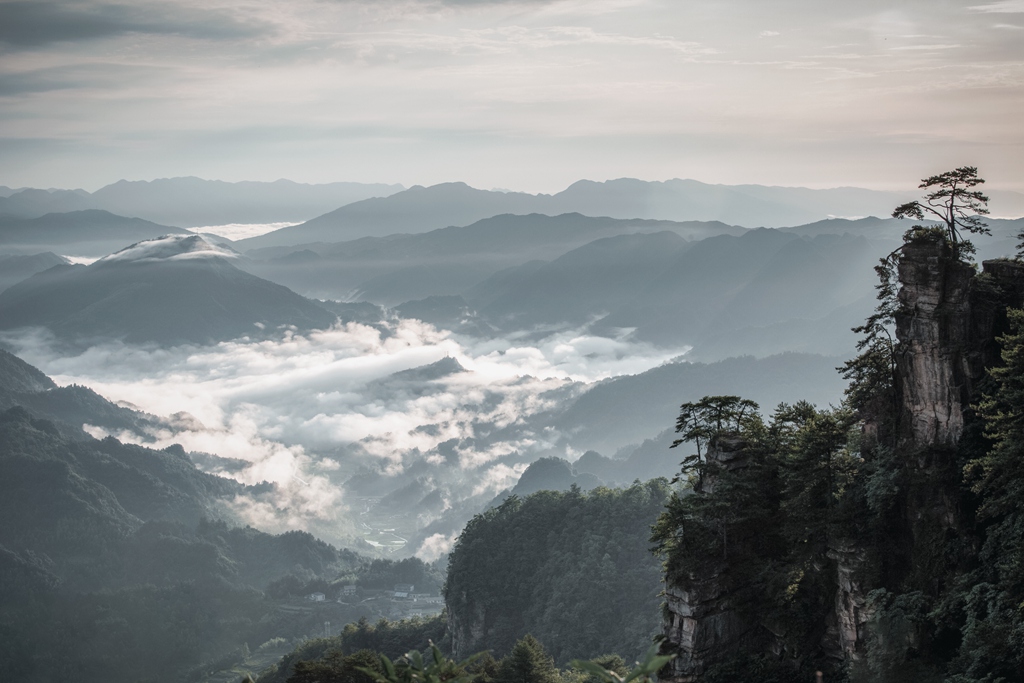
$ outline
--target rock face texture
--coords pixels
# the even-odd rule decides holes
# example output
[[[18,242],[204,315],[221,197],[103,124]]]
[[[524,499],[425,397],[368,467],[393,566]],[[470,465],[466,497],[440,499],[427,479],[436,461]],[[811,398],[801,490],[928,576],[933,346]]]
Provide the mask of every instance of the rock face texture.
[[[681,653],[670,665],[672,672],[672,680],[683,682],[696,681],[703,672],[707,661],[717,653],[733,651],[751,645],[752,625],[731,605],[730,592],[727,588],[725,562],[719,572],[702,578],[694,577],[683,585],[667,586],[665,591],[667,612],[665,634]]]
[[[901,351],[897,357],[897,383],[902,406],[901,435],[906,443],[915,447],[954,447],[963,433],[965,411],[976,397],[978,384],[985,376],[985,371],[1000,359],[997,337],[1006,331],[1006,307],[1020,307],[1024,298],[1024,264],[1011,261],[985,261],[981,277],[976,275],[974,268],[953,258],[945,245],[932,242],[906,244],[899,266],[900,310],[896,316],[896,332]]]
[[[971,266],[950,258],[949,249],[943,244],[926,242],[906,244],[899,266],[899,299],[901,310],[896,316],[896,332],[902,351],[897,357],[897,373],[902,404],[901,435],[920,446],[951,446],[958,441],[964,427],[963,410],[969,394],[968,368],[966,359],[971,325],[969,290],[975,272]]]
[[[865,554],[862,549],[849,545],[838,545],[828,552],[828,557],[836,562],[837,589],[835,599],[836,637],[839,654],[846,660],[855,660],[861,655],[860,646],[864,641],[865,629],[872,613],[868,605],[867,595],[868,591],[862,584],[859,571],[864,564]]]
[[[924,240],[908,242],[903,248],[898,268],[899,310],[895,317],[897,346],[895,386],[898,403],[896,452],[907,461],[908,482],[901,494],[902,528],[893,532],[903,543],[896,556],[882,560],[896,567],[927,566],[928,548],[941,547],[961,535],[962,513],[958,492],[962,474],[954,453],[987,370],[1000,361],[998,337],[1008,331],[1006,309],[1024,305],[1024,264],[1011,261],[986,261],[979,275],[974,267],[954,258],[945,242]],[[681,655],[670,664],[672,682],[697,681],[710,662],[730,653],[766,653],[775,651],[771,627],[744,616],[735,603],[737,586],[730,586],[727,560],[698,575],[666,580],[665,636],[669,645]],[[826,560],[835,568],[835,597],[828,616],[822,649],[837,660],[854,661],[864,654],[867,627],[872,615],[867,595],[875,588],[865,577],[867,550],[841,538],[830,542]],[[708,455],[727,469],[744,466],[743,442],[722,439]],[[709,479],[700,487],[704,495],[714,495],[715,482]],[[870,442],[877,442],[867,431],[878,427],[870,421],[864,432]]]
[[[452,640],[451,644],[452,650],[457,660],[464,659],[479,650],[479,646],[485,635],[485,629],[486,617],[484,605],[476,605],[470,614],[463,617],[458,610],[447,609],[447,630],[451,635]],[[461,600],[467,600],[464,593]]]
[[[727,561],[723,559],[702,576],[691,576],[674,584],[667,584],[665,589],[666,605],[665,635],[681,654],[669,664],[672,674],[672,680],[682,682],[697,681],[705,669],[706,663],[718,653],[759,646],[754,640],[757,624],[750,623],[738,608],[729,580]],[[716,464],[726,470],[736,470],[747,466],[746,443],[740,439],[720,436],[710,444],[706,457],[709,464]],[[701,494],[713,495],[716,481],[714,477],[709,476],[700,484]]]

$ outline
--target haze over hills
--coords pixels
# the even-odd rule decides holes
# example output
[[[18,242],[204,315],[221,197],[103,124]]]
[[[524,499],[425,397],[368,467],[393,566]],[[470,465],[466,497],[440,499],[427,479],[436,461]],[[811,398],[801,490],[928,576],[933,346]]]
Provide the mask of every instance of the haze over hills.
[[[80,190],[41,190],[33,189],[11,190],[0,198],[0,214],[33,219],[48,213],[100,209],[121,215],[182,227],[193,227],[239,223],[297,222],[311,218],[349,203],[371,197],[387,196],[403,189],[401,185],[340,182],[316,185],[297,183],[283,179],[273,182],[227,182],[188,177],[143,181],[119,181],[91,193]]]
[[[531,195],[523,193],[479,190],[462,183],[446,183],[429,187],[417,186],[388,197],[357,202],[306,222],[245,241],[240,247],[248,249],[318,242],[337,242],[368,236],[383,236],[394,233],[417,233],[455,225],[463,225],[502,213],[555,215],[576,212],[586,215],[630,219],[649,219],[683,221],[717,221],[749,227],[795,225],[836,215],[821,208],[835,204],[854,215],[887,212],[903,198],[902,194],[846,188],[827,190],[750,186],[733,187],[710,185],[690,180],[649,182],[632,179],[619,179],[605,182],[581,181],[554,195]]]
[[[430,297],[461,296],[483,325],[505,330],[557,329],[591,323],[589,330],[614,338],[629,330],[631,338],[666,346],[690,344],[704,360],[742,354],[768,355],[788,350],[835,354],[851,352],[855,340],[849,331],[873,305],[874,262],[891,249],[889,241],[873,241],[851,235],[819,234],[825,228],[846,227],[845,222],[829,221],[820,229],[797,230],[746,230],[718,223],[631,221],[568,214],[556,217],[503,215],[458,228],[445,228],[421,234],[359,239],[348,243],[303,245],[250,251],[242,267],[311,296],[363,300],[389,306]],[[887,225],[898,237],[902,225]]]
[[[217,225],[232,223],[265,223],[302,221],[341,206],[372,197],[384,197],[403,190],[402,185],[341,182],[322,184],[305,184],[283,179],[272,182],[225,182],[186,177],[143,181],[120,181],[97,190],[89,198],[98,206],[122,215],[145,217],[150,220],[186,227]]]
[[[337,319],[335,315],[279,285],[261,279],[240,270],[228,261],[233,255],[210,245],[197,235],[174,235],[135,244],[90,265],[61,265],[38,274],[0,293],[0,330],[44,326],[61,341],[76,346],[103,339],[119,339],[129,343],[209,343],[245,335],[258,336],[285,324],[304,330],[327,327]]]
[[[103,256],[135,242],[172,234],[187,235],[192,233],[179,228],[156,224],[139,218],[129,218],[113,214],[105,210],[89,209],[62,213],[51,213],[35,218],[23,218],[0,216],[0,249],[8,253],[30,254],[35,252],[57,250],[70,255],[96,257]]]
[[[50,252],[45,252],[28,255],[0,255],[0,292],[36,273],[41,272],[57,265],[67,264],[66,259]]]
[[[380,238],[366,238],[338,243],[305,244],[294,247],[274,247],[248,250],[244,267],[261,276],[286,285],[307,296],[344,299],[357,298],[388,305],[426,296],[459,294],[501,270],[539,259],[548,260],[600,237],[643,232],[672,231],[690,240],[720,234],[741,234],[744,229],[715,222],[681,222],[596,218],[575,214],[552,216],[533,214],[523,216],[502,214],[461,227],[449,227],[413,235],[398,234]],[[243,251],[251,241],[242,239],[232,247]]]
[[[0,411],[0,438],[29,440],[55,457],[17,465],[49,482],[54,460],[68,460],[71,469],[52,480],[53,504],[122,535],[133,560],[124,576],[238,582],[231,558],[251,556],[224,545],[227,532],[138,524],[165,520],[130,495],[130,482],[144,475],[132,461],[165,463],[189,482],[214,474],[229,479],[224,492],[194,504],[193,490],[162,484],[165,472],[154,470],[138,489],[190,524],[204,508],[274,533],[299,528],[334,543],[354,544],[378,556],[441,559],[473,516],[507,498],[543,490],[629,485],[634,479],[675,475],[681,455],[669,448],[678,404],[710,394],[734,394],[754,399],[767,414],[781,401],[838,404],[845,384],[835,369],[853,352],[857,337],[850,331],[874,307],[875,262],[894,248],[910,221],[832,218],[784,228],[750,228],[719,220],[668,220],[649,217],[678,210],[681,215],[815,215],[826,205],[892,204],[892,196],[851,190],[819,191],[619,180],[606,183],[581,182],[554,196],[477,190],[456,182],[356,202],[301,225],[236,243],[94,209],[0,221],[0,315],[0,343],[49,373],[53,380],[8,353],[0,353]],[[199,209],[223,208],[255,188],[180,179],[166,183],[119,183],[98,193],[14,193],[17,198],[73,202],[105,196],[161,211],[187,209],[190,195],[214,197]],[[980,256],[1006,250],[1023,221],[992,220],[993,238],[976,238]],[[89,265],[70,265],[64,255],[103,254],[113,252]],[[203,561],[177,563],[179,548],[191,553],[200,545]],[[276,566],[259,577],[281,576],[294,565]],[[29,538],[9,537],[31,551]]]

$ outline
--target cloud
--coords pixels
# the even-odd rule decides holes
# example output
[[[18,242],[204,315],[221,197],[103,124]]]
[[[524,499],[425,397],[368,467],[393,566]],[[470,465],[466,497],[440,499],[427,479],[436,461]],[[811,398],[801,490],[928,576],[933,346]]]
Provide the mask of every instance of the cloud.
[[[449,552],[457,539],[458,534],[454,533],[447,535],[440,533],[436,533],[427,537],[416,551],[415,555],[426,562],[433,562]]]
[[[234,241],[262,235],[285,227],[289,227],[298,224],[293,222],[274,222],[276,223],[242,224],[237,223],[221,225],[204,226],[188,228],[190,232],[199,234],[208,233]]]
[[[122,401],[164,419],[163,423],[139,433],[119,432],[111,434],[122,441],[158,448],[180,443],[187,451],[215,455],[199,460],[205,470],[251,485],[271,481],[273,490],[257,496],[240,496],[228,506],[229,513],[266,530],[304,529],[340,544],[353,527],[346,482],[359,472],[376,472],[396,488],[414,478],[426,478],[457,503],[479,498],[485,501],[514,484],[529,462],[554,448],[559,435],[545,431],[545,416],[561,409],[593,383],[612,376],[642,372],[679,354],[683,349],[663,350],[621,339],[606,339],[568,330],[539,341],[459,337],[416,320],[400,320],[383,330],[354,323],[304,335],[286,333],[276,339],[160,349],[110,343],[69,358],[48,348],[45,338],[26,334],[5,338],[21,357],[47,372],[60,384],[82,383],[113,401]],[[457,360],[464,372],[418,370],[447,358]],[[86,426],[95,438],[108,435],[100,426]]]
[[[779,31],[768,30],[764,30],[759,33],[760,37],[772,37],[780,35]]]
[[[254,37],[268,31],[267,25],[244,21],[219,11],[185,7],[180,5],[170,8],[164,5],[158,5],[49,2],[42,0],[20,1],[0,3],[0,42],[17,47],[37,47],[51,43],[88,41],[134,33],[161,35],[173,35],[210,40]]]
[[[1024,13],[1024,0],[1001,0],[1003,1],[981,5],[972,6],[967,9],[977,12],[986,13]]]
[[[161,78],[168,69],[154,65],[136,65],[99,62],[92,62],[0,73],[0,97],[6,97],[66,90],[106,90],[123,88],[128,84],[138,84],[148,82]]]
[[[898,46],[889,48],[890,50],[897,51],[924,51],[947,50],[961,48],[961,44],[922,44],[918,45]]]

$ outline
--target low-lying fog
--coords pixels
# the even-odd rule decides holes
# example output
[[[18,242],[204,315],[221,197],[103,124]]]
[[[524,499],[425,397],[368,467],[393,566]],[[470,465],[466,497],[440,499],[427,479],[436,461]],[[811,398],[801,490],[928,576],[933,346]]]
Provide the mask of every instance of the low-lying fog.
[[[563,445],[553,453],[558,435],[536,419],[580,393],[587,384],[618,375],[639,373],[687,352],[572,332],[556,333],[539,341],[513,338],[483,340],[457,336],[416,320],[399,320],[377,327],[352,323],[303,336],[285,330],[275,341],[240,340],[203,347],[146,348],[109,343],[70,357],[54,350],[40,334],[6,338],[18,355],[64,384],[83,384],[110,399],[164,418],[164,427],[145,433],[116,433],[119,440],[161,448],[177,443],[189,451],[217,456],[197,459],[200,467],[253,485],[265,480],[276,484],[272,498],[237,499],[234,512],[243,520],[269,532],[301,528],[343,545],[375,531],[366,514],[384,497],[376,515],[408,505],[406,534],[391,544],[431,560],[445,550],[457,528],[502,490],[513,485],[528,463],[540,455],[579,456]],[[108,435],[100,426],[86,428],[97,438]],[[393,505],[386,496],[400,489],[405,491]],[[452,522],[429,527],[447,514]]]

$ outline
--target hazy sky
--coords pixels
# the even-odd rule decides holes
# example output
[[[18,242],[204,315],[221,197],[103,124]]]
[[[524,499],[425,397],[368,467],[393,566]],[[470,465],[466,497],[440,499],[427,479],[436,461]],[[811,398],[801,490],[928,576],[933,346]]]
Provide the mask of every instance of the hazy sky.
[[[477,186],[555,192],[576,179],[691,177],[708,182],[906,188],[923,176],[963,164],[977,165],[993,187],[1024,188],[1024,0],[977,3],[931,0],[837,2],[817,0],[290,0],[169,0],[128,2],[0,0],[0,184],[96,188],[115,180],[190,175],[228,180],[377,181],[426,184],[459,179]]]

